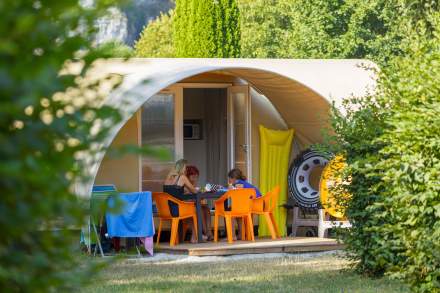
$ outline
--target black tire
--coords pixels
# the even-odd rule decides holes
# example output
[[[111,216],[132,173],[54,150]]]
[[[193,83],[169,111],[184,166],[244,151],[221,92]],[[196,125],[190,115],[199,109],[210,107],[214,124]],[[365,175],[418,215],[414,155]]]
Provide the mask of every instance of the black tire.
[[[294,200],[299,207],[309,209],[315,209],[319,207],[320,201],[319,190],[314,189],[310,184],[309,177],[313,169],[319,166],[324,167],[328,162],[329,155],[308,149],[298,155],[290,167],[288,176],[289,194]]]

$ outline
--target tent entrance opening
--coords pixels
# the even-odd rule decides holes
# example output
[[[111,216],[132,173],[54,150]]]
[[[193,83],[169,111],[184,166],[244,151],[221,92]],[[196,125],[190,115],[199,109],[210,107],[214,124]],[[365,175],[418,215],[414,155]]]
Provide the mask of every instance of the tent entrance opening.
[[[200,170],[200,175],[198,184],[203,187],[206,183],[227,184],[228,159],[228,125],[227,92],[227,88],[183,88],[183,150],[184,158],[188,161],[190,165],[194,165]]]

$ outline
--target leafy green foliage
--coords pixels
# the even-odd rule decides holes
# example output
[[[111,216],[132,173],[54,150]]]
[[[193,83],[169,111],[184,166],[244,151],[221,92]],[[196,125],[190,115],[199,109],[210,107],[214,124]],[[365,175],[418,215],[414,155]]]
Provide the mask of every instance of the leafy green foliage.
[[[239,0],[241,31],[241,48],[242,56],[248,58],[288,58],[289,54],[287,49],[288,47],[290,31],[292,30],[291,9],[292,4],[291,1],[265,0]]]
[[[358,260],[358,267],[361,271],[373,274],[389,273],[408,282],[416,292],[440,292],[440,228],[439,213],[440,201],[440,87],[438,81],[440,77],[440,14],[436,12],[422,20],[407,19],[399,28],[408,35],[401,45],[402,55],[392,59],[380,74],[379,86],[376,93],[366,100],[353,100],[346,103],[347,115],[342,115],[336,111],[333,116],[333,150],[345,154],[348,166],[344,174],[346,180],[351,179],[351,184],[344,187],[352,194],[352,200],[346,203],[348,218],[353,222],[353,228],[341,235],[353,259]]]
[[[429,10],[438,8],[438,3],[434,1],[424,1],[376,0],[368,1],[346,0],[254,0],[240,0],[242,35],[242,56],[253,58],[257,57],[268,58],[363,58],[372,60],[381,65],[386,65],[391,57],[402,53],[399,42],[405,37],[405,32],[399,29],[400,18],[405,17],[414,21],[424,20]]]
[[[346,158],[347,167],[342,170],[341,175],[343,179],[341,182],[350,182],[350,184],[344,184],[334,187],[333,193],[337,196],[348,193],[352,196],[349,201],[341,197],[337,198],[338,203],[345,208],[346,214],[352,225],[352,229],[339,231],[351,258],[356,261],[357,269],[361,272],[371,275],[379,275],[385,272],[385,262],[379,260],[384,253],[389,253],[382,245],[382,239],[390,240],[373,229],[385,223],[376,216],[384,213],[384,208],[373,204],[383,201],[384,194],[376,188],[381,181],[381,176],[371,176],[381,172],[371,165],[380,161],[381,157],[379,153],[384,147],[383,143],[375,140],[384,133],[386,127],[385,118],[388,114],[375,96],[370,96],[363,99],[354,98],[344,102],[345,113],[341,113],[335,106],[332,111],[331,128],[332,133],[328,139],[328,148],[332,153],[341,154]]]
[[[381,171],[382,179],[378,187],[384,190],[383,202],[374,204],[388,212],[379,215],[385,220],[385,225],[376,227],[376,231],[384,235],[391,235],[395,240],[391,243],[383,243],[385,247],[395,248],[393,256],[384,255],[384,259],[391,263],[397,258],[398,264],[391,266],[387,265],[387,270],[397,276],[405,278],[416,292],[440,292],[440,128],[440,14],[431,22],[434,36],[423,28],[418,29],[418,34],[408,40],[408,52],[405,57],[399,58],[392,62],[382,83],[384,88],[382,100],[390,101],[389,116],[386,121],[388,127],[378,141],[386,146],[380,152],[382,159],[377,164],[377,169]]]
[[[107,57],[122,58],[129,58],[133,56],[133,49],[130,47],[119,41],[111,41],[103,43],[99,46],[99,50],[103,53],[103,55]]]
[[[173,22],[173,38],[176,57],[216,57],[223,58],[240,56],[240,35],[239,12],[237,4],[235,0],[208,0],[177,0]]]
[[[162,13],[158,18],[153,21],[150,21],[144,28],[139,39],[135,44],[135,56],[140,57],[161,57],[165,58],[174,57],[173,31],[172,27],[173,27],[172,21],[174,12],[171,9],[168,13],[164,14]]]
[[[120,77],[112,75],[96,81],[85,73],[91,62],[103,53],[94,50],[90,44],[94,31],[94,21],[113,1],[94,1],[93,7],[82,7],[77,0],[55,1],[51,0],[37,1],[17,0],[0,2],[0,34],[2,38],[0,45],[0,188],[0,224],[2,231],[0,242],[0,288],[6,292],[44,292],[74,290],[85,280],[90,278],[90,266],[71,251],[72,238],[66,227],[79,227],[85,217],[72,190],[72,183],[85,180],[80,159],[85,153],[90,153],[90,146],[99,142],[105,137],[106,129],[121,118],[115,109],[101,105],[103,99],[113,87],[120,82]]]

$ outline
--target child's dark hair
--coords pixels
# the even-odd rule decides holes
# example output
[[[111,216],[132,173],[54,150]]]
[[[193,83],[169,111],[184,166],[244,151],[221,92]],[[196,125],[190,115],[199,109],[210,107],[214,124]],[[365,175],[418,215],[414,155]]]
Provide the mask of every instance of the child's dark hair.
[[[237,168],[230,170],[228,174],[228,177],[232,179],[242,180],[246,180],[246,178],[243,174],[241,170]]]

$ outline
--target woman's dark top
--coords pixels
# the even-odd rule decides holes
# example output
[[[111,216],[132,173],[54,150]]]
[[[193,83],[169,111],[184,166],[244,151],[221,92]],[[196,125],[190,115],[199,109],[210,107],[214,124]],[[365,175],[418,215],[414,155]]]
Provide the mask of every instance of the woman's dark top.
[[[177,185],[178,182],[180,178],[178,175],[177,179],[173,185],[163,185],[163,191],[180,200],[184,200],[184,186],[181,186]],[[178,205],[174,202],[168,201],[168,205],[170,210],[171,215],[174,217],[178,217],[179,215]]]

